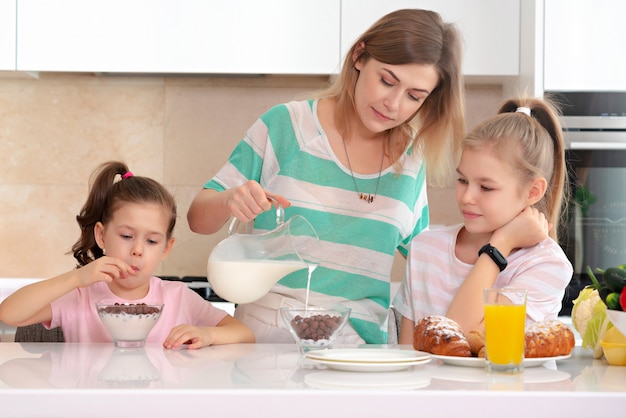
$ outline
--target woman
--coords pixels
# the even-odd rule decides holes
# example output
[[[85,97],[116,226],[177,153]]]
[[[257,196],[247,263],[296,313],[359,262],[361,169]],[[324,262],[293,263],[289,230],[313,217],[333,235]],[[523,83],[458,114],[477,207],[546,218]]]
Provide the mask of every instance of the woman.
[[[390,276],[395,250],[407,255],[406,246],[429,222],[426,188],[426,167],[430,179],[436,182],[452,171],[449,164],[452,149],[464,132],[460,39],[456,27],[443,21],[437,13],[424,10],[406,9],[393,12],[380,19],[357,40],[346,56],[341,74],[330,88],[315,99],[278,105],[269,110],[253,125],[231,155],[227,164],[208,182],[193,201],[188,213],[189,226],[197,233],[210,234],[219,230],[230,216],[245,222],[253,220],[256,231],[272,230],[275,226],[269,196],[286,208],[286,218],[298,214],[311,221],[318,234],[324,250],[321,263],[311,277],[309,303],[313,305],[341,304],[352,308],[349,326],[344,327],[340,343],[385,343],[387,339],[387,319],[390,297]],[[277,307],[303,304],[307,291],[307,272],[300,271],[284,277],[268,295],[253,304],[238,305],[235,316],[254,330],[258,342],[292,342],[292,338],[278,316]]]

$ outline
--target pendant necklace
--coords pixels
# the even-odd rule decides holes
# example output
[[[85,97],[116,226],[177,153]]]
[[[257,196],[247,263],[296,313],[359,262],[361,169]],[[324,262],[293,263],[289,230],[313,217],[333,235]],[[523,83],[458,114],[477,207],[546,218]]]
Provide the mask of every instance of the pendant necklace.
[[[344,139],[342,137],[342,141],[348,164],[350,172],[354,185],[355,190],[360,200],[365,200],[368,204],[372,203],[377,195],[379,185],[384,161],[384,156],[385,154],[383,149],[380,165],[376,187],[374,194],[360,192],[358,189],[352,168],[347,149],[346,144]]]

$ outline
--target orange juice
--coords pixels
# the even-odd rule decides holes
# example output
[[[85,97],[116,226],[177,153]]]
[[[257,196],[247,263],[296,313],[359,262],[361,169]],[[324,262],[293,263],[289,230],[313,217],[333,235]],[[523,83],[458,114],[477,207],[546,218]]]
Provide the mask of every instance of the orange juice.
[[[525,338],[525,319],[526,313],[525,304],[516,305],[510,304],[505,305],[501,304],[485,304],[484,308],[485,318],[485,341],[487,358],[490,363],[500,365],[521,365],[523,361]]]

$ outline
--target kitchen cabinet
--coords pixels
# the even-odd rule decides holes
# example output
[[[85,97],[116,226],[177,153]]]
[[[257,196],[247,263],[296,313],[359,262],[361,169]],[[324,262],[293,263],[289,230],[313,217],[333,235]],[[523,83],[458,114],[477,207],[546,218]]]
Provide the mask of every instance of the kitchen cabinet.
[[[112,72],[123,73],[210,73],[251,74],[329,74],[335,72],[340,64],[339,47],[340,2],[335,0],[296,1],[290,0],[267,0],[262,2],[254,0],[207,1],[193,0],[109,0],[100,2],[79,0],[17,0],[18,9],[17,28],[17,69],[25,71]]]
[[[16,70],[16,0],[0,0],[0,71],[11,70]]]
[[[520,0],[391,0],[387,1],[373,0],[342,0],[341,52],[343,57],[357,37],[379,18],[391,11],[404,8],[418,8],[434,10],[441,14],[444,20],[457,23],[464,41],[463,73],[467,76],[517,76],[519,72]]]
[[[623,43],[626,38],[626,26],[623,21],[626,14],[626,3],[615,0],[545,0],[544,74],[544,91],[607,91],[626,90],[626,54],[624,50]]]

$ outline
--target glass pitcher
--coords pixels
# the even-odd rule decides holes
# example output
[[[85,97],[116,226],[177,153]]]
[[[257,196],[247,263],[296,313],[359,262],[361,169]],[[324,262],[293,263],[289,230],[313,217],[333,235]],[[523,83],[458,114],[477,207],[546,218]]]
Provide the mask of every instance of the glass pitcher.
[[[283,207],[276,204],[276,228],[268,232],[256,234],[246,234],[236,233],[240,222],[234,217],[228,229],[229,237],[217,244],[209,256],[207,266],[208,281],[213,291],[222,298],[231,302],[240,304],[254,302],[269,292],[274,285],[286,275],[298,270],[307,269],[311,271],[320,263],[320,247],[318,235],[312,225],[303,216],[295,215],[285,222]]]

